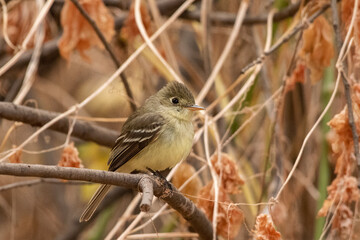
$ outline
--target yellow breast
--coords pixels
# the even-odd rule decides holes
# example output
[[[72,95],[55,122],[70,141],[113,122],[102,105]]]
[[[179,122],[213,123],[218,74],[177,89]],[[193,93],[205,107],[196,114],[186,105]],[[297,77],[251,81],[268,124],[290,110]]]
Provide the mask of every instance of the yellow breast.
[[[155,171],[161,171],[173,167],[190,153],[193,142],[194,133],[193,126],[191,121],[185,121],[177,119],[173,119],[172,122],[168,122],[155,141],[151,143],[135,156],[122,166],[119,170],[121,172],[131,172],[135,170],[141,171],[145,171],[149,168]]]

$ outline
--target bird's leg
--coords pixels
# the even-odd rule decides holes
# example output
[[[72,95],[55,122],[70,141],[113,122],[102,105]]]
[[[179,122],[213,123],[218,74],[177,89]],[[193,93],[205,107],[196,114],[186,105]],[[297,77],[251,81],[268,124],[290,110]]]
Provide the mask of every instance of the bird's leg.
[[[150,172],[155,176],[159,178],[160,179],[162,183],[166,185],[168,189],[173,190],[174,190],[174,188],[172,184],[158,171],[157,170],[155,171],[148,167],[146,169]]]

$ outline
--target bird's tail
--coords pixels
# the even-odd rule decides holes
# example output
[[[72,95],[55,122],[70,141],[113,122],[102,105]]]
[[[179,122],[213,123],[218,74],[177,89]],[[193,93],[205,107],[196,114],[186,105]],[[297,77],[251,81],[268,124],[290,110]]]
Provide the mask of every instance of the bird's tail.
[[[90,200],[82,214],[79,220],[79,222],[88,221],[92,216],[97,208],[108,192],[111,186],[112,185],[102,184],[97,190]]]

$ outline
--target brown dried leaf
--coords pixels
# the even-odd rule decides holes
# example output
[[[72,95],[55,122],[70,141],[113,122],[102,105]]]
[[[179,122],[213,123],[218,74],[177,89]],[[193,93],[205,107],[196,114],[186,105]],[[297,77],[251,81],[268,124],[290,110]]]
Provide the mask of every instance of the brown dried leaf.
[[[305,64],[301,61],[299,61],[296,66],[292,73],[292,75],[286,80],[286,84],[285,91],[286,92],[292,91],[295,87],[296,83],[301,83],[302,85],[305,81],[305,68],[306,68]]]
[[[328,124],[331,128],[331,129],[327,137],[327,139],[331,147],[332,154],[334,159],[336,160],[335,173],[341,176],[346,175],[351,172],[354,166],[353,147],[352,133],[349,125],[348,120],[347,108],[345,107],[341,112],[337,114],[332,118]]]
[[[360,192],[357,186],[357,180],[355,177],[351,176],[341,176],[343,177],[338,177],[334,179],[330,186],[327,187],[328,195],[327,199],[324,202],[323,207],[319,210],[318,215],[321,216],[326,216],[331,206],[339,204],[340,202],[344,204],[349,204],[356,201],[360,196]]]
[[[38,14],[36,10],[36,5],[35,1],[22,1],[9,9],[8,16],[8,20],[7,31],[10,41],[16,46],[21,45],[28,33]],[[46,20],[45,21],[45,41],[51,38],[51,32]],[[33,48],[34,44],[34,37],[32,37],[27,46],[27,48]],[[3,18],[0,18],[0,25],[1,31],[3,26]]]
[[[182,163],[174,175],[172,179],[172,182],[175,187],[178,188],[197,172],[196,171],[194,167],[189,164],[186,163]],[[196,195],[197,197],[202,186],[200,178],[196,175],[181,191],[181,192],[194,202],[196,203],[197,200]]]
[[[331,60],[334,56],[333,37],[333,32],[332,28],[324,16],[319,16],[303,33],[302,39],[303,41],[303,45],[299,52],[299,56],[304,60],[306,65],[310,70],[311,73],[310,76],[312,83],[318,82],[322,77],[324,68],[330,65]]]
[[[353,217],[353,213],[351,209],[345,204],[341,204],[338,208],[334,216],[334,219],[331,227],[332,231],[336,231],[336,235],[337,233],[341,240],[349,239],[352,229]]]
[[[14,154],[12,154],[9,158],[9,162],[12,163],[21,163],[22,149],[17,150]],[[17,148],[16,147],[14,144],[13,149]]]
[[[353,139],[350,125],[349,124],[347,108],[346,105],[343,110],[332,118],[328,124],[331,129],[328,135],[328,141],[330,145],[333,156],[336,162],[335,171],[339,176],[348,175],[352,172],[355,166]],[[360,133],[360,123],[359,119],[360,113],[360,84],[355,84],[351,87],[353,88],[352,97],[353,105],[354,119],[356,127],[358,134]]]
[[[139,35],[139,31],[135,20],[134,6],[134,2],[133,2],[130,8],[128,17],[127,18],[121,31],[121,37],[129,41],[133,40],[133,39]],[[140,8],[140,12],[145,30],[150,36],[152,33],[151,22],[151,18],[145,5],[141,3]]]
[[[64,149],[62,153],[60,161],[58,162],[58,166],[64,167],[68,167],[83,168],[82,162],[78,155],[79,155],[78,150],[74,147],[74,143],[73,142],[64,148]]]
[[[237,165],[236,165],[235,161],[232,160],[230,156],[224,153],[221,153],[221,158],[219,159],[217,154],[213,155],[211,162],[217,174],[222,177],[221,182],[221,184],[224,189],[227,193],[231,193],[234,194],[239,193],[239,186],[244,184],[244,180],[240,177]]]
[[[103,48],[103,45],[95,32],[91,26],[81,14],[70,0],[66,0],[63,8],[61,12],[61,24],[63,28],[63,34],[59,42],[59,47],[60,53],[65,59],[69,59],[71,52],[75,50],[78,50],[82,58],[86,60],[90,60],[85,53],[86,50],[93,46]],[[114,19],[104,4],[101,0],[79,0],[79,2],[88,14],[95,22],[101,31],[107,41],[110,41],[114,34]]]
[[[281,234],[277,231],[276,230],[274,226],[270,216],[266,214],[260,214],[256,219],[254,234],[254,236],[256,240],[280,240],[281,238]]]
[[[345,0],[341,1],[341,20],[345,27],[344,28],[343,36],[345,36],[348,31],[351,20],[353,14],[354,6],[354,0]],[[360,64],[360,10],[360,6],[358,6],[357,16],[356,17],[352,34],[354,37],[355,48],[354,55],[355,64],[358,68]]]
[[[244,216],[241,210],[236,206],[231,204],[232,202],[226,192],[224,188],[220,187],[218,200],[219,202],[218,206],[217,225],[217,233],[225,238],[230,239],[234,239],[237,235],[244,220]],[[211,182],[203,187],[200,192],[198,201],[197,206],[203,210],[208,218],[208,219],[212,220],[213,216],[214,206],[215,192],[213,188],[213,182]]]

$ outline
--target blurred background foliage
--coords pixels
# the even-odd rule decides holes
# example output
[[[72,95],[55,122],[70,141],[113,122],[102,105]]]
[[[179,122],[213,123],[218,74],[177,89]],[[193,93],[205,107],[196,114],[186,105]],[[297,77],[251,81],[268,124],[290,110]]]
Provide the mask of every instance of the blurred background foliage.
[[[263,54],[267,35],[267,18],[272,11],[283,13],[284,17],[275,20],[272,26],[272,45],[280,40],[281,46],[261,59],[262,67],[248,91],[208,129],[209,149],[214,166],[222,175],[222,182],[235,185],[234,189],[224,186],[220,196],[221,205],[219,214],[224,220],[218,220],[219,239],[279,239],[277,231],[272,232],[274,238],[261,238],[261,229],[259,213],[270,214],[273,223],[283,239],[318,239],[323,232],[326,239],[357,239],[352,215],[342,221],[351,220],[350,225],[324,230],[325,218],[316,216],[328,195],[326,188],[335,177],[333,160],[327,139],[330,128],[326,123],[346,105],[343,87],[339,88],[331,107],[309,140],[294,175],[275,205],[262,204],[275,197],[294,164],[304,139],[327,104],[334,89],[337,72],[335,65],[337,53],[331,8],[327,10],[303,31],[291,36],[288,41],[282,40],[296,26],[331,2],[324,0],[302,1],[278,0],[251,0],[243,25],[214,83],[201,105],[208,108],[206,113],[210,120],[224,109],[245,85],[254,67],[244,74],[243,69]],[[33,83],[20,104],[60,113],[85,99],[111,76],[117,67],[88,23],[68,0],[55,0],[43,24],[44,40],[37,71],[32,75]],[[80,226],[77,221],[83,207],[97,187],[93,184],[82,185],[67,183],[53,184],[43,183],[0,192],[0,239],[104,239],[127,208],[134,194],[128,191],[120,192],[89,224]],[[201,91],[223,51],[232,30],[237,11],[244,0],[215,0],[208,3],[211,9],[206,17],[215,19],[207,24],[199,22],[204,2],[198,0],[153,43],[196,96]],[[168,70],[147,47],[124,71],[133,96],[131,100],[120,77],[114,81],[91,102],[79,110],[77,116],[81,119],[119,132],[125,119],[133,111],[128,101],[132,101],[138,106],[168,82],[174,80]],[[122,63],[143,43],[135,22],[132,2],[128,0],[78,1],[95,21],[109,43],[117,59]],[[7,13],[7,25],[1,19],[0,66],[4,65],[16,51],[6,42],[5,25],[9,40],[17,47],[23,42],[34,21],[39,16],[38,5],[41,1],[26,1],[4,0],[2,14]],[[46,130],[24,148],[18,161],[56,166],[64,155],[63,144],[67,145],[66,134]],[[14,101],[23,84],[30,56],[38,38],[32,38],[28,46],[28,50],[14,66],[0,77],[0,101]],[[211,216],[213,208],[212,175],[206,166],[184,192]],[[95,169],[107,169],[108,148],[72,137],[83,167]],[[158,20],[150,9],[150,1],[143,1],[141,13],[147,33],[151,35],[184,1],[174,0],[159,0],[155,1],[162,16]],[[1,151],[7,151],[25,140],[38,128],[1,119]],[[201,135],[182,169],[175,175],[177,187],[207,163],[203,135]],[[168,210],[139,233],[189,231],[187,224],[173,210]],[[352,85],[357,83],[356,49],[351,49],[348,59]],[[342,21],[346,23],[353,13],[340,12],[355,3],[349,0],[338,4]],[[25,180],[18,177],[0,176],[0,186]],[[203,114],[194,119],[195,130],[201,130],[205,122]],[[130,224],[139,211],[136,207],[128,218],[124,227]],[[223,152],[220,165],[216,167],[216,151]],[[151,212],[155,212],[163,206],[161,200],[152,206]],[[346,26],[341,22],[342,36],[346,34]],[[349,204],[357,217],[353,200]],[[261,19],[255,25],[250,18]],[[229,203],[238,204],[230,208]],[[228,215],[229,208],[234,215]],[[58,147],[50,151],[42,151]]]

